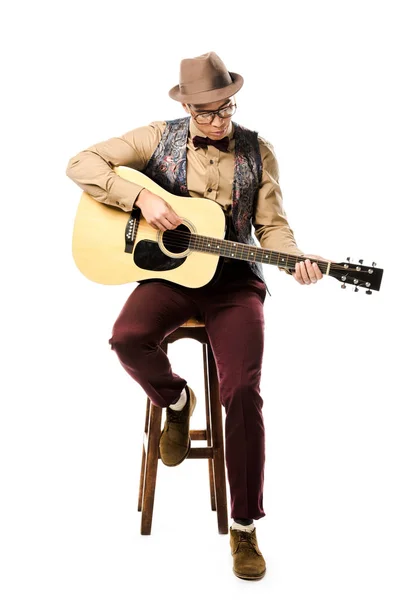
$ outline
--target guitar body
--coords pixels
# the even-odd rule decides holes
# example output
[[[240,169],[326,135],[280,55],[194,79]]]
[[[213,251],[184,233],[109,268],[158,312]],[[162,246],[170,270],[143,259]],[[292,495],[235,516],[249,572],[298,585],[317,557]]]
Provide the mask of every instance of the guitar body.
[[[224,240],[226,228],[226,219],[222,208],[215,202],[208,199],[176,196],[166,191],[141,172],[125,167],[115,167],[114,171],[120,176],[146,188],[153,193],[163,198],[185,222],[179,228],[182,232],[179,245],[168,243],[166,235],[150,226],[143,217],[138,209],[133,211],[133,220],[130,214],[112,206],[98,202],[85,192],[82,194],[76,215],[73,234],[73,256],[78,269],[89,279],[97,283],[113,285],[152,279],[167,280],[187,287],[196,288],[204,286],[214,277],[219,263],[219,255],[193,250],[185,246],[184,240],[192,233]],[[127,225],[129,220],[134,221],[134,231],[133,248],[126,252],[126,239]]]

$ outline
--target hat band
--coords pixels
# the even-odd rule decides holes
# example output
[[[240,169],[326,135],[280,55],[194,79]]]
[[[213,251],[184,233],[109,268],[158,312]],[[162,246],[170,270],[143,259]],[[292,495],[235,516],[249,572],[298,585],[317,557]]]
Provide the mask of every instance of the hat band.
[[[232,79],[229,73],[225,74],[214,76],[210,83],[206,83],[202,80],[198,80],[184,84],[180,84],[179,87],[181,93],[187,95],[197,94],[199,93],[212,91],[216,89],[220,89],[228,86],[233,83]],[[212,86],[205,88],[206,85]]]

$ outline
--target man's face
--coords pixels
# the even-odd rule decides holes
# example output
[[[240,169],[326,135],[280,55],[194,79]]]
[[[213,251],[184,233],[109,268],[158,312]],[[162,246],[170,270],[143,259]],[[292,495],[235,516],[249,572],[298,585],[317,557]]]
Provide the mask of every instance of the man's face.
[[[231,126],[231,117],[221,118],[219,114],[215,114],[211,123],[200,123],[195,120],[196,126],[205,136],[215,140],[221,139],[230,133]],[[227,99],[205,104],[198,105],[190,104],[183,104],[183,106],[188,113],[193,117],[199,116],[199,120],[204,119],[206,113],[210,111],[222,110],[234,104],[234,98],[227,98]]]

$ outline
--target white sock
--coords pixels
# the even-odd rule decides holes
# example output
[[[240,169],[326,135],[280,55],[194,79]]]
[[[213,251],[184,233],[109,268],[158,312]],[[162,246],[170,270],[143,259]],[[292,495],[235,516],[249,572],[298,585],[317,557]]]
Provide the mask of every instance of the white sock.
[[[253,522],[252,524],[245,526],[240,524],[234,521],[233,522],[231,528],[237,530],[249,532],[252,532],[255,528],[255,526]]]
[[[174,410],[179,411],[183,409],[186,403],[187,399],[186,386],[182,391],[178,400],[175,404],[168,405],[170,406],[168,407]]]

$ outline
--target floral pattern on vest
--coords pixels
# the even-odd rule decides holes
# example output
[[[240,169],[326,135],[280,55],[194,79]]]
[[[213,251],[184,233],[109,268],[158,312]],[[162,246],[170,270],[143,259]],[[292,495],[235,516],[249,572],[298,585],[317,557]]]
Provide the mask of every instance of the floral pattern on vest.
[[[185,118],[168,121],[159,144],[155,150],[146,167],[144,173],[166,190],[171,193],[180,196],[190,196],[187,187],[186,152],[186,148],[189,129],[189,118]]]

